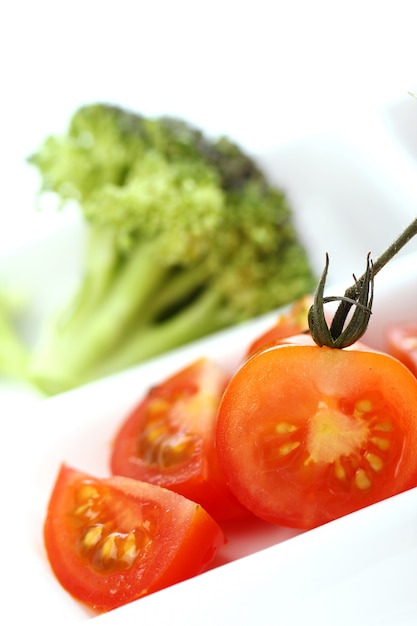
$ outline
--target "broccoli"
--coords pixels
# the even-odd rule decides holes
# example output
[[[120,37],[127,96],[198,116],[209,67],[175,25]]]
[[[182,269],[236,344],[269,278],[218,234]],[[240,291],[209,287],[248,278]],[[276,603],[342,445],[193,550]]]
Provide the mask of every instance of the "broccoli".
[[[66,134],[48,137],[29,161],[38,169],[41,177],[40,194],[53,192],[60,207],[70,200],[79,205],[88,233],[84,274],[77,292],[55,321],[48,321],[43,336],[32,357],[31,374],[36,384],[48,394],[58,393],[128,367],[154,356],[287,303],[310,291],[315,283],[307,256],[292,222],[290,207],[282,191],[271,186],[253,160],[225,136],[211,141],[200,130],[181,120],[167,117],[149,118],[113,105],[100,103],[82,106],[72,117]]]
[[[0,294],[0,378],[9,379],[15,381],[27,382],[29,357],[30,355],[29,349],[25,344],[18,331],[16,321],[19,312],[20,304],[13,294],[9,291],[3,290]]]

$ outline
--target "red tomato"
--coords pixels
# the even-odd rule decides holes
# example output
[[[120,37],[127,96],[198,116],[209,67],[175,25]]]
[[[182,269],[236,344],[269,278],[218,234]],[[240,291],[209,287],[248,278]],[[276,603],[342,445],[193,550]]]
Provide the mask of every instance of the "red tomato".
[[[197,574],[204,570],[213,558],[218,547],[224,543],[223,533],[214,520],[198,505],[173,492],[151,485],[120,477],[99,479],[63,465],[58,476],[49,504],[44,530],[45,545],[52,569],[62,586],[76,598],[100,611],[107,611]]]
[[[230,492],[219,464],[215,447],[215,425],[219,403],[224,390],[230,378],[230,374],[208,358],[202,358],[183,369],[153,388],[124,422],[115,439],[110,463],[112,473],[122,475],[169,488],[200,504],[216,519],[225,519],[246,512]]]
[[[417,323],[398,323],[387,328],[386,333],[386,341],[388,353],[395,357],[408,367],[413,374],[417,376]]]
[[[259,350],[258,353],[276,347],[287,345],[309,346],[316,347],[318,346],[309,332],[304,332],[300,334],[295,334],[283,337],[280,339],[276,339],[273,344],[265,346],[263,350]],[[354,350],[359,351],[375,351],[374,349],[365,344],[361,341],[356,341],[355,343],[343,349],[346,351]],[[250,358],[255,355],[251,354],[248,358]]]
[[[343,350],[307,345],[287,345],[267,349],[251,357],[233,377],[224,395],[219,411],[216,436],[219,457],[232,490],[245,507],[266,521],[296,528],[312,528],[417,485],[417,380],[401,363],[385,354],[363,350]]]
[[[293,335],[297,335],[302,333],[308,329],[308,313],[313,301],[312,295],[307,295],[295,303],[287,312],[280,315],[273,326],[269,328],[252,342],[247,353],[248,357],[262,349],[272,346],[284,339]]]

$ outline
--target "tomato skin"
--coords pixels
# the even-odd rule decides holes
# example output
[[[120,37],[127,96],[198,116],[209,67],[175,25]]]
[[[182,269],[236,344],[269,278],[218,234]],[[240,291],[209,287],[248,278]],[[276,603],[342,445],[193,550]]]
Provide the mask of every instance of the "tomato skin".
[[[113,443],[110,465],[112,473],[163,486],[201,504],[205,510],[218,521],[248,514],[232,493],[228,487],[215,450],[215,424],[220,401],[231,375],[213,361],[202,357],[169,377],[153,388],[148,393],[122,424]]]
[[[77,599],[100,612],[105,612],[198,574],[206,568],[213,558],[218,547],[224,544],[224,536],[219,526],[200,506],[171,491],[122,477],[98,479],[68,466],[62,465],[52,492],[44,525],[44,542],[51,567],[62,586]],[[117,561],[121,566],[104,567],[97,557],[104,549],[82,552],[76,547],[86,543],[86,531],[100,527],[99,520],[105,520],[104,528],[110,528],[113,534],[120,533],[123,538],[131,531],[139,545],[138,556],[128,567],[122,558]],[[89,519],[80,512],[82,508],[77,499],[84,488],[96,490],[101,498],[95,506],[96,519]]]
[[[281,346],[289,345],[306,346],[317,347],[317,345],[309,331],[301,333],[290,335],[275,340],[272,344],[266,345],[260,350],[257,352],[261,352]],[[353,344],[344,348],[344,351],[348,351],[352,350],[359,351],[370,351],[374,352],[377,351],[361,341],[358,341]],[[251,358],[258,353],[254,353],[247,358]]]
[[[245,507],[264,521],[308,530],[417,485],[417,381],[401,363],[385,354],[364,350],[342,350],[316,346],[287,344],[271,348],[250,357],[232,378],[224,394],[218,415],[216,441],[220,460],[232,490]]]
[[[247,352],[246,356],[250,356],[269,347],[271,347],[287,339],[287,338],[301,334],[303,330],[297,323],[290,320],[285,320],[277,322],[274,326],[269,328],[261,335],[252,342]]]
[[[417,324],[413,322],[407,323],[399,323],[391,325],[385,330],[385,336],[388,353],[399,360],[417,377]]]
[[[250,345],[246,355],[248,357],[262,350],[277,344],[289,337],[296,335],[300,335],[304,333],[308,330],[308,313],[313,301],[312,295],[307,295],[295,302],[289,310],[279,316],[274,324],[254,340]]]

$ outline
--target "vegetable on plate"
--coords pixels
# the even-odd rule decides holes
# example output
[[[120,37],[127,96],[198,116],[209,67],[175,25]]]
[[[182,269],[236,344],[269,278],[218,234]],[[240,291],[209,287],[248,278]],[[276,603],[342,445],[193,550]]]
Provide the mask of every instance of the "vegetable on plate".
[[[290,336],[280,331],[273,337],[264,332],[256,339],[248,337],[247,359],[232,373],[204,356],[152,387],[122,424],[115,439],[110,462],[113,477],[99,479],[63,464],[50,499],[44,527],[45,545],[51,566],[62,586],[78,599],[103,612],[204,571],[227,538],[227,524],[221,529],[221,519],[236,514],[228,505],[238,503],[240,512],[274,524],[303,529],[310,529],[417,486],[417,378],[396,358],[369,348],[361,341],[372,313],[374,277],[390,257],[389,252],[372,264],[368,256],[366,271],[342,297],[324,297],[328,260],[307,313],[309,331]],[[273,327],[300,329],[305,324],[306,302],[304,297],[284,314]],[[332,301],[340,301],[332,319],[325,315],[324,305]],[[247,517],[242,516],[232,524],[247,533]],[[396,241],[396,252],[405,243],[404,235]],[[411,229],[417,231],[417,219]]]
[[[13,293],[9,289],[0,291],[0,377],[5,377],[14,380],[26,382],[27,378],[30,354],[29,349],[23,340],[17,328],[17,319],[21,312],[21,306],[20,297]]]
[[[386,351],[406,365],[415,376],[417,376],[417,322],[398,322],[389,326],[385,329]]]
[[[299,335],[308,331],[308,313],[312,303],[312,296],[307,294],[298,300],[286,311],[279,315],[274,324],[268,328],[259,336],[254,339],[247,350],[246,356],[250,356],[262,349],[276,344],[289,337]]]
[[[256,515],[269,522],[301,528],[314,527],[417,485],[417,384],[411,373],[397,361],[386,355],[369,351],[343,350],[307,345],[281,345],[262,351],[246,362],[232,380],[222,400],[217,425],[217,445],[219,457],[231,488],[239,500]]]
[[[123,423],[114,439],[110,463],[112,473],[159,485],[173,490],[198,503],[218,521],[248,513],[236,499],[227,486],[224,475],[220,467],[215,446],[215,428],[218,409],[222,395],[231,375],[211,359],[201,358],[152,387]]]
[[[310,335],[296,342],[267,347],[251,356],[232,377],[220,404],[216,432],[216,444],[220,461],[231,489],[244,506],[265,521],[291,527],[310,529],[411,488],[417,486],[417,379],[394,357],[356,345],[366,329],[371,314],[374,275],[386,261],[372,265],[368,260],[366,273],[340,298],[324,298],[323,291],[327,273],[328,259],[309,314]],[[341,301],[329,328],[324,313],[324,303],[334,299]],[[352,306],[356,307],[350,321],[348,315]]]
[[[71,302],[47,322],[31,360],[31,379],[47,394],[58,393],[122,369],[206,335],[286,304],[312,290],[315,281],[306,253],[293,223],[290,207],[283,192],[270,184],[251,158],[225,137],[211,141],[202,132],[181,120],[163,117],[151,119],[105,103],[82,106],[73,116],[66,134],[48,137],[30,160],[41,176],[40,199],[45,194],[56,198],[58,204],[76,203],[86,227],[87,239],[84,274]]]
[[[58,475],[50,500],[44,527],[45,546],[52,569],[63,587],[77,599],[101,612],[110,610],[195,575],[206,569],[213,559],[218,547],[224,544],[223,533],[214,520],[198,505],[169,490],[123,477],[100,479],[63,464]]]

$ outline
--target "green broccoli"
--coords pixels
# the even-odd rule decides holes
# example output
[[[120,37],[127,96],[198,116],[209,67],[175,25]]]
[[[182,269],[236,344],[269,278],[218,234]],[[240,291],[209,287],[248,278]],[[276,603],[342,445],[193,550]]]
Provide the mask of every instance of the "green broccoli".
[[[292,222],[290,208],[282,191],[272,187],[253,161],[239,147],[224,137],[211,141],[202,132],[183,121],[166,117],[151,119],[105,103],[83,106],[73,116],[66,135],[49,137],[29,161],[39,169],[42,181],[40,192],[54,192],[60,205],[70,200],[78,203],[86,222],[88,237],[85,264],[85,275],[73,300],[54,323],[47,323],[43,339],[34,351],[31,367],[33,380],[48,394],[58,393],[130,366],[208,334],[281,306],[311,290],[315,283],[307,256]]]
[[[17,329],[16,319],[19,313],[20,304],[10,291],[3,290],[0,294],[0,378],[9,379],[15,381],[27,382],[29,357],[29,349],[25,344]]]

